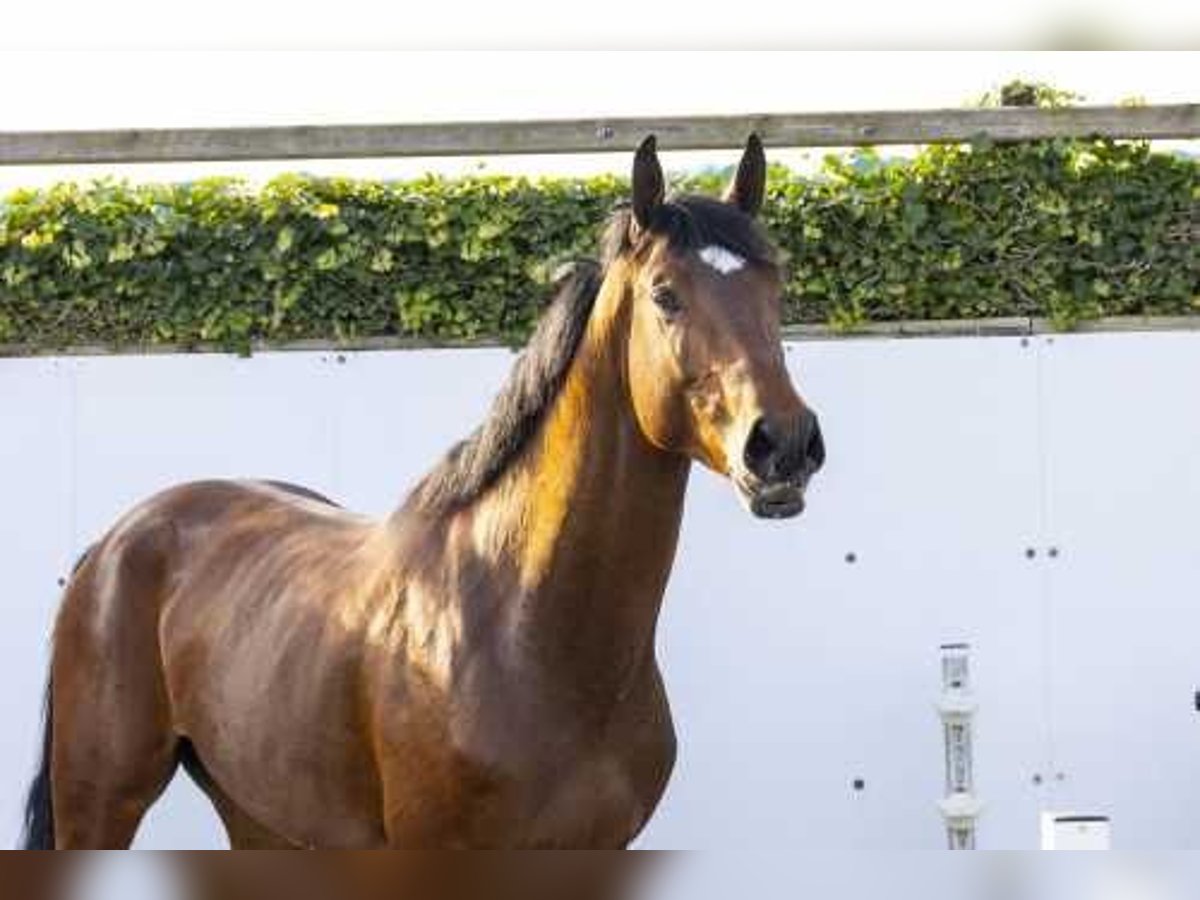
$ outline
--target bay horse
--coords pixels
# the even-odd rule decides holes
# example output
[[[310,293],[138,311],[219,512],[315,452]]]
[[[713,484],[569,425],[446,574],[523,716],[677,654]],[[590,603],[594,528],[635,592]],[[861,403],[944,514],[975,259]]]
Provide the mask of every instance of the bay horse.
[[[580,263],[564,278],[485,422],[421,481],[397,511],[380,522],[352,514],[303,489],[266,482],[207,481],[171,487],[126,513],[84,558],[68,585],[55,628],[41,769],[29,794],[24,845],[29,849],[124,848],[181,763],[214,804],[234,848],[625,848],[638,834],[661,798],[675,757],[675,733],[655,653],[655,627],[675,552],[692,460],[728,477],[754,516],[795,517],[826,452],[816,416],[798,396],[785,366],[780,329],[782,280],[778,254],[755,217],[763,201],[766,164],[761,142],[752,135],[724,198],[667,197],[653,135],[634,154],[631,199],[609,222],[600,263]]]

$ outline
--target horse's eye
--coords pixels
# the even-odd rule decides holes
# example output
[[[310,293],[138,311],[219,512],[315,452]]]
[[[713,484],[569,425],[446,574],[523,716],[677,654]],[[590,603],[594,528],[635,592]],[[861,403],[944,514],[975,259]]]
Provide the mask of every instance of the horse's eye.
[[[682,308],[682,303],[675,291],[666,286],[658,286],[653,290],[652,297],[654,302],[664,314],[669,316],[677,314]]]

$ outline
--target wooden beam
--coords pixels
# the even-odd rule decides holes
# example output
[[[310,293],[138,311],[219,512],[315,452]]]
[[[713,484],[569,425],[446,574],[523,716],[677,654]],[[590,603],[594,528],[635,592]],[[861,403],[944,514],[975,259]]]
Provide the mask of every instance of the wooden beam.
[[[981,137],[1003,140],[1104,136],[1113,138],[1184,139],[1200,137],[1200,103],[1135,107],[1076,107],[1060,109],[1014,108],[559,120],[549,121],[171,129],[81,131],[0,132],[0,165],[147,163],[389,157],[475,156],[630,151],[647,133],[655,133],[665,150],[727,149],[741,146],[751,130],[759,133],[768,147],[832,147],[880,144],[962,143]]]
[[[1006,317],[956,320],[916,320],[868,323],[848,331],[821,324],[803,324],[784,326],[782,336],[785,341],[842,341],[872,339],[914,338],[1059,336],[1065,332],[1044,318]],[[503,348],[516,352],[518,348],[491,338],[444,340],[392,336],[350,338],[341,341],[329,339],[308,339],[289,341],[256,341],[252,348],[254,353],[273,352],[342,352],[429,349]],[[135,345],[118,348],[102,345],[76,345],[64,348],[45,348],[32,345],[0,343],[0,359],[15,357],[60,357],[213,353],[230,354],[229,349],[216,343]],[[1077,322],[1070,334],[1164,332],[1191,332],[1200,330],[1200,316],[1122,316]]]

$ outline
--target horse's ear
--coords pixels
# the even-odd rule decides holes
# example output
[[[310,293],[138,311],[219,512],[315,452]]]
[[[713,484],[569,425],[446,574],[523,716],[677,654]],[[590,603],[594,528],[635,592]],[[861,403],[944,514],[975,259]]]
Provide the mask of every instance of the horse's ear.
[[[635,154],[632,177],[632,206],[635,222],[641,228],[649,227],[655,211],[662,203],[665,195],[664,179],[662,170],[656,154],[656,139],[654,135],[649,135],[642,142]]]
[[[757,134],[752,133],[749,137],[735,176],[726,191],[724,199],[733,204],[752,217],[760,211],[764,198],[766,175],[766,160],[762,143]]]

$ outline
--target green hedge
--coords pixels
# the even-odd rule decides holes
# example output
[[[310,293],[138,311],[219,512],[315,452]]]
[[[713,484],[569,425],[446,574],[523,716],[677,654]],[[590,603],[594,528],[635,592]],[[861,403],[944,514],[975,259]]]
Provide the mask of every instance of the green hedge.
[[[180,185],[132,185],[110,182],[17,191],[0,202],[0,342],[48,348],[77,344],[213,343],[244,350],[252,341],[401,335],[433,339],[520,338],[536,317],[549,275],[564,257],[592,253],[600,224],[628,189],[619,177],[532,180],[495,176],[385,183],[287,175],[255,190],[238,181],[210,180]],[[827,322],[847,329],[868,321],[1040,315],[1064,326],[1104,314],[1200,314],[1196,226],[1199,163],[1193,159],[1153,152],[1141,143],[1059,142],[928,148],[911,160],[885,161],[871,150],[827,159],[820,174],[805,177],[774,166],[769,179],[766,223],[789,257],[788,322]],[[715,190],[724,176],[712,173],[678,181],[683,189]]]

